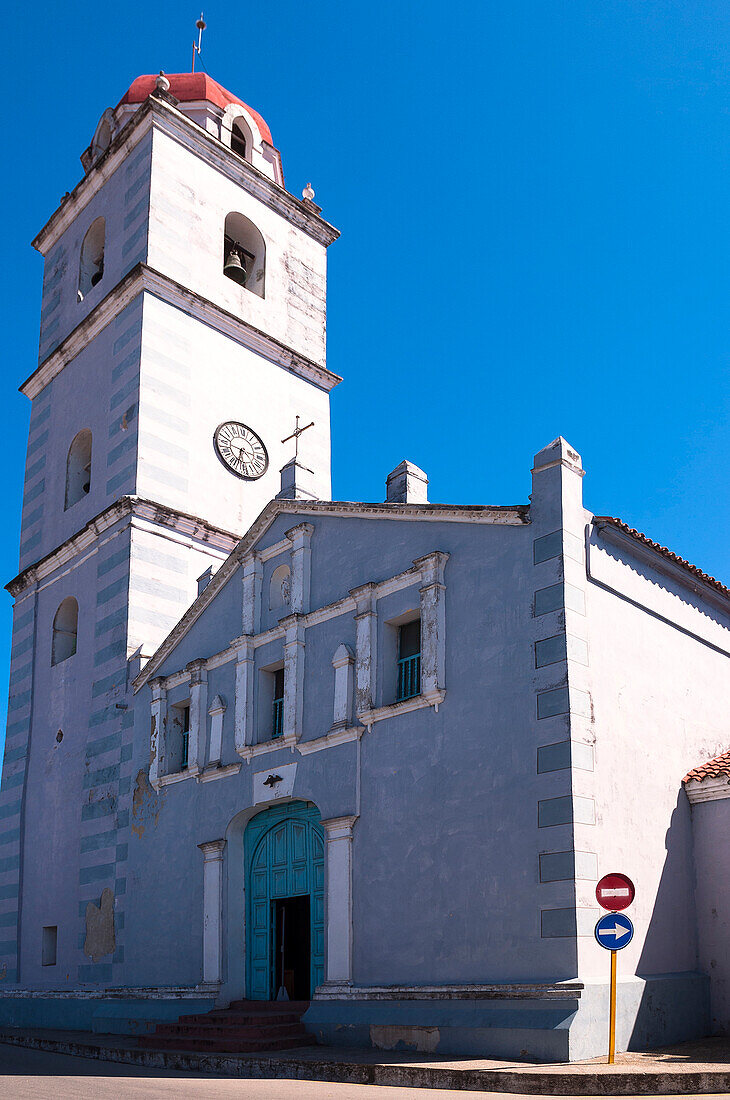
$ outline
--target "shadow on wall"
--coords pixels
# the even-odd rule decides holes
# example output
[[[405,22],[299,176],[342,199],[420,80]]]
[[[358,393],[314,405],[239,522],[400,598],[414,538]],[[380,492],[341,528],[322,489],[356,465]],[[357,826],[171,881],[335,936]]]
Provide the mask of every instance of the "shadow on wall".
[[[681,787],[665,838],[666,856],[643,948],[635,973],[646,982],[629,1044],[629,1049],[645,1049],[708,1035],[710,1026],[709,1007],[709,978],[698,971],[697,921],[695,903],[695,881],[690,806],[684,791]]]

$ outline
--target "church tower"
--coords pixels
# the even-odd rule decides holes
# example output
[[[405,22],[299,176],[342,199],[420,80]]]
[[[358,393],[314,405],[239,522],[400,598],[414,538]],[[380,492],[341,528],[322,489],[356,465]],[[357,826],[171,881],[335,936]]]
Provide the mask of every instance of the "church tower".
[[[0,982],[54,990],[75,982],[115,983],[115,965],[123,960],[125,865],[133,786],[128,685],[143,658],[160,643],[268,501],[277,495],[330,499],[329,391],[340,379],[325,366],[326,248],[339,236],[310,198],[296,199],[284,189],[281,159],[264,118],[203,73],[137,78],[116,107],[105,110],[82,160],[85,173],[32,243],[45,258],[38,367],[20,388],[32,403],[24,492],[19,575],[7,586],[15,601],[7,736],[0,806]],[[84,930],[87,904],[98,904],[107,886],[116,895],[116,941],[112,962],[96,963]],[[297,415],[308,428],[296,466],[290,437]]]

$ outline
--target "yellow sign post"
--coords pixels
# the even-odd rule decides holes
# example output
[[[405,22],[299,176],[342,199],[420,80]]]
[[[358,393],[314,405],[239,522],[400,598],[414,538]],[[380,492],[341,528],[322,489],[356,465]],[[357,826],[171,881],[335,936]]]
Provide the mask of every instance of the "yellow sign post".
[[[631,942],[634,932],[632,921],[622,912],[634,899],[635,891],[634,885],[627,876],[619,873],[611,873],[603,877],[598,883],[596,889],[596,898],[601,907],[609,911],[597,921],[595,928],[595,937],[600,946],[610,951],[611,958],[610,971],[608,1064],[614,1064],[616,1039],[617,965],[617,953]]]
[[[616,984],[617,962],[617,950],[611,950],[610,983],[610,1003],[609,1026],[609,1041],[608,1064],[614,1064],[615,1058],[615,1034],[616,1012]]]

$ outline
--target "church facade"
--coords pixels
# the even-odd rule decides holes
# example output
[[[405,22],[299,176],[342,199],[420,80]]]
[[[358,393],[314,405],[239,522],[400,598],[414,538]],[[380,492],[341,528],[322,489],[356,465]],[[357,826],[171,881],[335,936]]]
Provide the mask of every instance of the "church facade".
[[[115,109],[105,111],[83,160],[85,175],[33,242],[45,258],[39,366],[21,387],[32,403],[18,575],[8,586],[15,604],[9,710],[0,811],[0,1023],[127,1032],[243,998],[311,1001],[303,1023],[322,1042],[548,1060],[596,1056],[606,1049],[608,954],[594,940],[596,879],[618,869],[636,882],[635,939],[620,955],[618,1046],[660,1044],[709,1032],[710,981],[699,952],[690,803],[680,781],[689,768],[726,750],[730,591],[614,517],[597,517],[583,506],[581,456],[561,437],[535,455],[530,499],[513,507],[430,504],[426,473],[405,461],[388,476],[382,504],[331,501],[328,392],[340,381],[325,360],[326,250],[338,237],[307,191],[301,201],[284,190],[280,155],[263,118],[204,74],[138,78]]]

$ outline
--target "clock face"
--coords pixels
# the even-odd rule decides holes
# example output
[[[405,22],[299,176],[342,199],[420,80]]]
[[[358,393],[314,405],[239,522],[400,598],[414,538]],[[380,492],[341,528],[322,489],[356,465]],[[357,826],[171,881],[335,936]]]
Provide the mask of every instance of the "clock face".
[[[228,469],[238,477],[249,480],[259,479],[268,469],[268,454],[262,441],[250,428],[239,422],[229,421],[221,424],[214,433],[214,443],[217,454]]]

